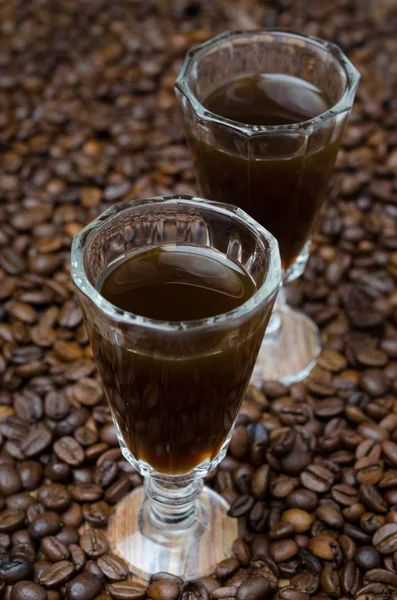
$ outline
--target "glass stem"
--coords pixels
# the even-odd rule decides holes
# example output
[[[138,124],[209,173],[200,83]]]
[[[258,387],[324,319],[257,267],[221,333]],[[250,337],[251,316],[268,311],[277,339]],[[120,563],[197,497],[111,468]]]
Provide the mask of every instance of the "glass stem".
[[[153,526],[157,528],[168,529],[166,528],[183,529],[190,527],[195,521],[197,514],[197,500],[203,488],[204,483],[202,479],[178,482],[161,480],[156,478],[146,477],[144,481],[145,492],[148,503],[149,518]]]
[[[284,289],[282,284],[281,284],[275,303],[273,310],[266,332],[264,339],[265,341],[276,338],[280,333],[282,326],[282,321],[280,311],[286,304],[285,294]]]

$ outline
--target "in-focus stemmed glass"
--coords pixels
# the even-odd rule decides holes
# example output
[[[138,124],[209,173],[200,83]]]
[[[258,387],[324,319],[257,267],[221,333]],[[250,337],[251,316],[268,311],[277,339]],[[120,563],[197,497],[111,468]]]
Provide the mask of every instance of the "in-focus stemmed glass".
[[[237,520],[227,516],[228,506],[223,498],[203,485],[203,478],[216,467],[225,455],[241,402],[252,373],[281,279],[281,263],[277,243],[274,237],[239,208],[187,196],[170,196],[116,204],[83,229],[74,239],[72,247],[72,276],[83,312],[94,355],[108,400],[123,456],[145,477],[144,489],[139,487],[117,506],[108,529],[109,540],[114,551],[125,559],[134,573],[147,579],[155,572],[165,571],[191,579],[211,573],[217,563],[230,555],[233,541],[238,536]],[[103,274],[116,261],[147,249],[165,245],[187,245],[196,249],[211,248],[221,253],[249,273],[255,285],[255,292],[248,300],[230,312],[195,321],[157,321],[123,311],[107,301],[98,290]]]
[[[194,158],[201,193],[220,202],[227,201],[242,208],[274,234],[279,243],[284,283],[302,275],[307,262],[312,234],[315,228],[359,81],[359,73],[337,46],[313,37],[275,30],[228,31],[194,48],[188,53],[175,87],[176,93],[183,115],[187,139]],[[314,85],[328,97],[331,105],[329,110],[310,120],[289,125],[271,126],[249,125],[222,117],[204,108],[205,101],[213,91],[233,78],[259,74],[279,74],[297,77]],[[278,380],[288,384],[305,378],[314,366],[320,350],[320,335],[314,322],[302,313],[288,308],[281,290],[262,347],[252,382],[259,385],[265,380]]]

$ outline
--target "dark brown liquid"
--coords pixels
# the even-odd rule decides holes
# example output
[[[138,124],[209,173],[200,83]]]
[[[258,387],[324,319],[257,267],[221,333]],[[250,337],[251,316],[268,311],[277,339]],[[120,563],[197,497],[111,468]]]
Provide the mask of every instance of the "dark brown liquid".
[[[209,248],[197,248],[193,246],[163,246],[150,249],[122,261],[105,276],[100,290],[102,295],[113,304],[129,312],[153,319],[165,321],[183,321],[207,318],[233,310],[250,298],[255,290],[254,282],[246,271],[223,255]]]
[[[203,195],[217,201],[227,202],[241,207],[278,238],[283,267],[288,268],[297,257],[311,234],[321,207],[340,143],[340,135],[330,143],[330,131],[318,133],[305,146],[305,136],[293,132],[289,134],[273,132],[257,138],[249,138],[233,131],[214,127],[211,143],[190,139],[194,154]],[[285,125],[302,122],[318,116],[329,108],[330,103],[324,94],[308,82],[286,75],[273,74],[246,76],[226,82],[212,92],[203,102],[205,107],[218,115],[244,124],[263,126]]]
[[[145,341],[131,328],[124,338],[111,340],[111,336],[88,323],[93,349],[112,410],[126,444],[136,459],[144,461],[159,472],[171,474],[185,473],[206,459],[212,460],[221,448],[236,417],[253,368],[271,306],[254,321],[235,324],[227,329],[217,329],[212,326],[193,335],[183,330],[176,339],[155,328],[146,350]],[[186,246],[163,246],[130,257],[108,270],[98,286],[102,295],[116,306],[149,318],[175,321],[207,318],[234,309],[251,297],[255,290],[254,282],[246,271],[217,251]]]

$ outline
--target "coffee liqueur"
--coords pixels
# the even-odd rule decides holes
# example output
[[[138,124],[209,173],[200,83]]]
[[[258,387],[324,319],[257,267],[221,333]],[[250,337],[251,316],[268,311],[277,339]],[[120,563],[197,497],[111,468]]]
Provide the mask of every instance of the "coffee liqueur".
[[[110,404],[126,445],[137,460],[143,460],[159,472],[171,474],[186,473],[206,459],[212,460],[220,450],[237,415],[243,394],[260,345],[265,325],[265,322],[240,344],[227,344],[224,331],[219,334],[211,325],[197,334],[197,342],[192,342],[183,350],[183,335],[178,346],[178,357],[172,356],[176,348],[160,340],[158,347],[149,349],[147,353],[119,340],[113,344],[93,329],[92,335],[93,351],[99,367]],[[107,268],[97,287],[104,298],[121,309],[153,320],[153,326],[166,322],[176,323],[181,320],[187,323],[200,319],[206,319],[237,309],[255,293],[255,284],[249,274],[238,265],[216,250],[186,245],[163,245],[123,258]],[[208,353],[208,336],[212,336],[212,352]],[[199,349],[206,342],[206,352]]]
[[[330,108],[331,104],[326,95],[313,85],[301,79],[283,74],[248,75],[224,82],[210,93],[203,101],[205,108],[219,116],[244,125],[270,127],[268,138],[263,131],[259,137],[246,137],[236,131],[214,125],[212,130],[214,138],[211,142],[191,140],[200,183],[204,195],[218,201],[230,203],[241,207],[273,234],[278,239],[283,267],[288,268],[296,259],[315,226],[340,144],[340,135],[331,142],[321,132],[321,141],[314,136],[308,148],[307,140],[302,132],[293,129],[277,133],[271,127],[291,125],[304,122],[319,116]],[[332,136],[332,131],[325,134]]]

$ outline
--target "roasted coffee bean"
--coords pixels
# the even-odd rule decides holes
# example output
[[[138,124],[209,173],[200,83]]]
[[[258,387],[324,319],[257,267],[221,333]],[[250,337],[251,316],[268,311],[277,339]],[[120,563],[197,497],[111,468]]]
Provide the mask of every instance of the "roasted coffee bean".
[[[179,597],[180,589],[180,585],[177,581],[173,580],[161,580],[150,583],[150,584],[147,590],[147,596],[152,600],[175,600]]]
[[[45,587],[50,589],[55,588],[64,584],[72,575],[74,571],[74,565],[70,562],[66,560],[62,560],[64,561],[56,562],[49,566],[40,574],[39,579],[39,583]]]
[[[209,592],[206,586],[203,581],[199,580],[192,581],[186,582],[182,585],[181,590],[180,596],[181,600],[209,600]],[[220,587],[220,584],[217,585]]]
[[[79,527],[83,521],[83,517],[82,510],[79,504],[72,502],[66,511],[62,513],[61,518],[65,526],[70,526]]]
[[[313,511],[316,506],[318,502],[318,498],[314,491],[301,488],[294,490],[287,496],[286,501],[287,506],[291,508],[299,508],[309,512]]]
[[[112,597],[116,600],[143,600],[146,595],[147,587],[141,583],[125,582],[117,582],[109,585],[108,589]],[[180,597],[183,598],[183,595]]]
[[[234,598],[235,594],[236,594],[237,588],[233,586],[229,586],[225,587],[221,587],[211,593],[210,598],[214,600],[219,600],[227,598]]]
[[[56,535],[57,539],[67,546],[74,543],[78,543],[79,539],[79,534],[75,526],[65,525],[60,529]]]
[[[106,525],[111,512],[110,506],[104,501],[100,501],[92,504],[87,504],[83,505],[83,514],[84,518],[88,523],[94,527],[102,527]]]
[[[272,592],[270,584],[268,580],[264,577],[255,577],[249,579],[243,583],[241,585],[238,589],[236,595],[236,600],[261,600],[269,598],[272,596]]]
[[[51,463],[46,465],[45,470],[45,474],[46,478],[47,478],[53,482],[66,483],[70,477],[71,472],[71,468],[67,465],[63,463]]]
[[[360,486],[360,497],[361,501],[366,507],[368,509],[377,513],[383,513],[387,512],[387,504],[382,496],[378,490],[374,485],[368,484],[364,484]]]
[[[47,536],[55,535],[59,530],[61,525],[61,521],[59,515],[53,511],[49,511],[37,517],[30,523],[29,528],[29,532],[33,538],[43,538]]]
[[[308,489],[315,492],[319,493],[323,493],[329,490],[334,480],[334,477],[331,471],[319,465],[310,465],[301,473],[300,477],[302,484]]]
[[[248,513],[252,508],[254,504],[254,499],[250,496],[246,495],[242,495],[234,501],[227,514],[232,517],[240,517]]]
[[[84,459],[84,451],[80,444],[72,437],[68,436],[64,436],[56,441],[53,446],[54,451],[60,460],[72,466],[77,466],[83,463]]]
[[[42,553],[44,554],[45,558],[52,562],[56,562],[68,559],[70,554],[68,547],[53,536],[47,536],[42,539],[40,547]]]
[[[281,517],[281,521],[292,524],[295,532],[300,533],[307,531],[311,526],[313,521],[313,517],[307,512],[303,510],[297,508],[293,508],[284,512]]]
[[[251,558],[251,553],[249,547],[245,541],[239,538],[233,542],[232,550],[235,556],[239,562],[241,566],[248,566],[250,562]]]
[[[393,524],[387,524],[377,530],[374,534],[372,538],[372,542],[378,551],[382,554],[391,554],[397,550],[397,524],[391,523]]]
[[[0,464],[0,494],[5,495],[9,495],[14,494],[20,491],[22,487],[22,483],[20,475],[14,466],[10,464]]]
[[[113,581],[118,581],[125,580],[128,575],[128,567],[126,563],[120,558],[116,555],[112,554],[106,554],[100,557],[99,556],[97,563],[99,567],[108,580]]]
[[[80,544],[85,553],[91,558],[97,558],[101,556],[107,552],[108,548],[108,543],[105,534],[97,530],[89,529],[83,533],[80,538]]]
[[[357,565],[365,570],[372,569],[378,567],[381,563],[381,554],[377,549],[372,546],[362,546],[355,551],[354,560]]]
[[[46,450],[51,443],[52,439],[52,434],[50,430],[43,424],[38,424],[33,425],[27,435],[23,439],[21,445],[21,449],[25,457],[29,458],[34,457]]]
[[[23,511],[11,508],[8,508],[0,512],[0,533],[10,533],[22,527],[25,520],[25,515]]]
[[[43,487],[40,490],[38,496],[39,499],[47,509],[58,512],[62,512],[66,510],[69,506],[71,502],[71,497],[66,487],[60,484],[54,483]]]
[[[46,395],[44,404],[44,408],[46,416],[51,419],[55,421],[59,421],[66,418],[70,411],[70,405],[69,401],[63,393],[56,391],[51,391]]]
[[[35,490],[40,484],[43,478],[43,467],[39,462],[35,461],[24,461],[19,464],[18,471],[22,486],[26,490]]]
[[[90,573],[82,573],[67,583],[66,588],[66,597],[70,600],[94,600],[102,590],[103,586],[103,582]]]
[[[323,534],[312,538],[309,543],[308,549],[312,552],[314,556],[330,561],[334,559],[338,555],[340,551],[340,547],[337,541],[328,535]]]
[[[11,551],[11,553],[0,555],[0,581],[3,581],[7,584],[12,584],[22,580],[29,579],[33,571],[33,563],[30,558]]]
[[[130,491],[131,487],[131,483],[129,479],[126,475],[122,475],[113,483],[107,489],[104,495],[105,501],[112,505],[116,503],[120,500]]]
[[[240,565],[239,561],[235,558],[228,558],[219,563],[216,568],[215,572],[215,576],[219,579],[226,579],[232,575],[236,572]]]
[[[80,572],[84,568],[86,561],[85,555],[83,550],[76,544],[73,543],[69,545],[70,559],[73,563],[75,568],[75,572]]]
[[[339,577],[338,573],[333,569],[331,565],[325,565],[322,570],[320,574],[320,581],[322,589],[330,596],[339,598],[340,594],[340,590]]]
[[[37,583],[30,581],[19,581],[13,585],[11,593],[10,600],[47,600],[47,593],[45,589]]]

